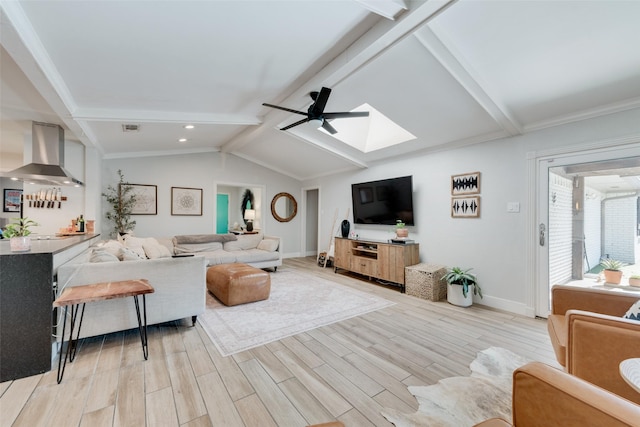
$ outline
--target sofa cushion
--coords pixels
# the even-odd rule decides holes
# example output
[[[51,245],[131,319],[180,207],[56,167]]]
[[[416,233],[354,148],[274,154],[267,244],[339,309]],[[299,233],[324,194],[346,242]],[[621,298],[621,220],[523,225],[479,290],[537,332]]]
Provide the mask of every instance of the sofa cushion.
[[[224,242],[224,249],[228,251],[238,251],[242,250],[255,249],[258,245],[263,239],[263,234],[252,234],[250,235],[241,235],[237,236],[237,241]]]
[[[276,260],[279,258],[279,254],[276,252],[268,252],[264,250],[256,249],[249,249],[240,252],[236,252],[236,262],[241,263],[247,263],[269,261]]]
[[[640,321],[640,299],[633,304],[623,317],[629,319],[633,320]]]
[[[221,242],[234,241],[238,238],[233,234],[201,234],[199,235],[178,235],[173,238],[174,245],[179,244],[197,244],[215,242]]]
[[[118,257],[104,249],[98,248],[92,250],[89,262],[119,262],[120,260]]]
[[[273,239],[264,239],[258,243],[257,249],[264,250],[269,252],[273,252],[277,250],[279,242],[277,240]]]
[[[169,249],[165,246],[159,243],[156,239],[151,238],[144,239],[143,246],[144,251],[148,259],[167,258],[172,256],[172,255]]]
[[[207,265],[215,265],[232,263],[236,262],[237,254],[236,252],[231,252],[220,249],[213,251],[207,252],[203,252],[198,255],[204,256],[207,260]]]
[[[210,252],[220,250],[223,248],[223,244],[220,242],[210,242],[206,243],[185,243],[181,244],[177,243],[174,243],[174,250],[175,254],[187,253],[191,253]]]

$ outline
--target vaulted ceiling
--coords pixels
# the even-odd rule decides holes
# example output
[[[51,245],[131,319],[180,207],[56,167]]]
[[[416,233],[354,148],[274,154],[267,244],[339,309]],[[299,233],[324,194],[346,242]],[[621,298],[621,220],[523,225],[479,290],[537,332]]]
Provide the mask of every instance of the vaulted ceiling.
[[[230,152],[301,180],[357,168],[395,156],[482,142],[610,113],[640,107],[640,1],[384,0],[355,0],[155,1],[12,1],[0,0],[1,153],[19,155],[33,120],[62,124],[68,138],[96,148],[106,158],[212,151]],[[308,94],[324,85],[333,89],[326,111],[348,111],[367,102],[417,137],[413,140],[394,147],[363,153],[306,124],[282,132],[278,128],[299,120],[299,116],[261,106],[265,102],[305,111],[312,102]],[[139,124],[139,132],[123,132],[122,124]]]

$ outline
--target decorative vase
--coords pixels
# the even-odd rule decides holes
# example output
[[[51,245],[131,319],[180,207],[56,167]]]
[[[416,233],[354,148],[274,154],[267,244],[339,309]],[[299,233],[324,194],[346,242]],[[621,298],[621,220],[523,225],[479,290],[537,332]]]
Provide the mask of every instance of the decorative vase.
[[[606,269],[603,271],[605,279],[605,282],[611,284],[620,284],[622,277],[622,271],[618,270],[606,270]]]
[[[462,286],[453,284],[447,284],[447,301],[451,304],[462,307],[467,307],[471,306],[473,302],[472,293],[473,292],[470,287],[465,298],[462,292]]]
[[[343,238],[347,238],[349,234],[350,226],[350,222],[346,219],[342,221],[341,226],[341,234]]]
[[[16,252],[22,252],[29,251],[31,247],[31,241],[30,237],[26,236],[18,236],[10,238],[10,245],[11,251]]]
[[[396,234],[398,238],[407,238],[408,236],[409,230],[406,228],[397,228],[396,230]]]

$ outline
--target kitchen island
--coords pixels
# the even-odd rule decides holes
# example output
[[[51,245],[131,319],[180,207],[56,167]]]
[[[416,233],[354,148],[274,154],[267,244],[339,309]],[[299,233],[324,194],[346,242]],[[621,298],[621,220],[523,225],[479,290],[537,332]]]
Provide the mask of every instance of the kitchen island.
[[[17,379],[51,370],[52,354],[54,315],[52,311],[52,303],[55,298],[55,277],[58,267],[85,250],[98,240],[99,234],[84,235],[60,238],[32,237],[31,250],[26,252],[11,252],[8,239],[0,239],[0,382]]]

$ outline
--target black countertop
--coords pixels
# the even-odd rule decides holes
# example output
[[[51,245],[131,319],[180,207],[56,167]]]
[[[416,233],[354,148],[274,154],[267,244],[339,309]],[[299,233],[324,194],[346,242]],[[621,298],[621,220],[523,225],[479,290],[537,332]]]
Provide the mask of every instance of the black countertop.
[[[99,236],[99,234],[83,234],[85,235],[56,237],[48,239],[44,236],[37,237],[31,236],[31,250],[23,252],[11,252],[9,239],[0,239],[0,255],[17,255],[40,254],[46,253],[55,254],[66,250],[85,241],[93,239]]]

